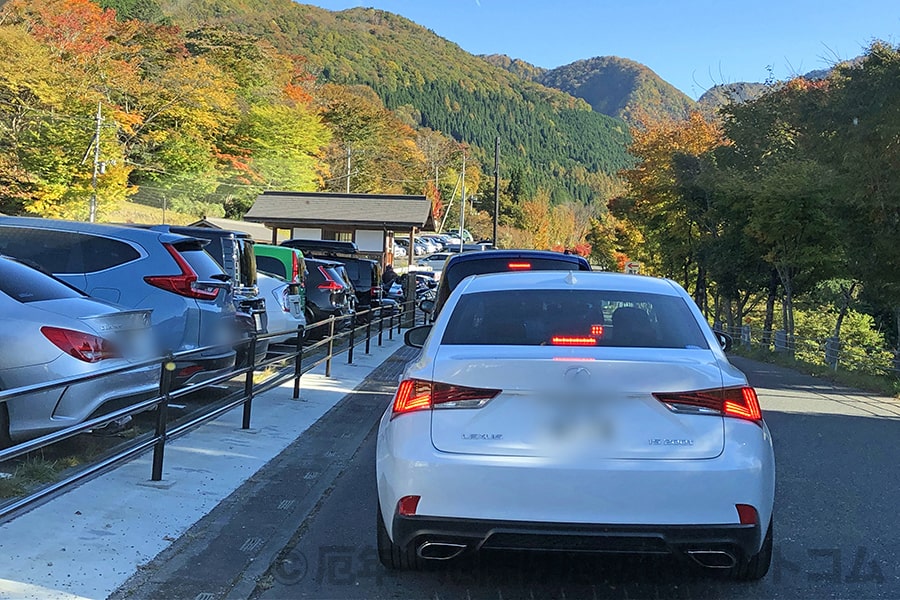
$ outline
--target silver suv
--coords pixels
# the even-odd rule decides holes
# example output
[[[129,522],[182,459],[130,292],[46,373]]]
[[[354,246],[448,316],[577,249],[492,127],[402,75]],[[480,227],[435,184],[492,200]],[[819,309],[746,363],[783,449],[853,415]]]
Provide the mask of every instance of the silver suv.
[[[218,347],[178,361],[175,376],[176,385],[199,382],[234,369],[235,351],[226,345],[236,340],[236,319],[229,277],[203,248],[208,241],[167,232],[132,227],[23,217],[0,217],[0,253],[14,257],[54,275],[90,295],[128,308],[152,309],[151,320],[158,351],[182,351],[214,346]]]

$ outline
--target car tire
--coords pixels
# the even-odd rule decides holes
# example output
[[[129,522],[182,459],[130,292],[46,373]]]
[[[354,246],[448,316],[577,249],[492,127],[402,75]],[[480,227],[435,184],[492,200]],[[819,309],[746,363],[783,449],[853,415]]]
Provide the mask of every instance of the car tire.
[[[403,546],[395,544],[391,540],[383,520],[380,504],[377,509],[377,546],[378,558],[384,567],[394,570],[422,570],[425,566],[425,560],[417,555],[415,549],[410,545]]]
[[[769,571],[773,553],[773,528],[772,521],[770,521],[762,546],[759,552],[751,557],[748,561],[745,561],[733,567],[730,574],[732,579],[739,581],[755,581],[763,578]]]

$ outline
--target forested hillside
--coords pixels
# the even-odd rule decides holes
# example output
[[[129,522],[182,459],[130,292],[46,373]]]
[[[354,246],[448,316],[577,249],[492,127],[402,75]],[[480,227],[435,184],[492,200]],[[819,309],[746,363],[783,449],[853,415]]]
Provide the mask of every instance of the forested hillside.
[[[207,0],[192,2],[161,0],[160,5],[172,22],[189,29],[202,23],[216,23],[269,41],[283,52],[303,55],[320,83],[361,84],[373,88],[388,108],[406,115],[408,124],[440,131],[472,146],[473,157],[487,163],[495,138],[500,135],[505,167],[520,169],[529,189],[546,188],[556,202],[574,199],[587,203],[605,194],[615,173],[628,163],[625,149],[630,135],[623,122],[592,112],[587,104],[569,95],[520,78],[460,49],[457,45],[400,16],[373,9],[354,9],[336,13],[286,0]]]
[[[544,85],[565,91],[588,102],[595,111],[632,122],[644,115],[657,120],[664,119],[686,119],[691,110],[696,110],[696,103],[683,93],[664,81],[646,66],[631,60],[610,56],[603,56],[579,61],[550,70],[542,74],[537,80]]]

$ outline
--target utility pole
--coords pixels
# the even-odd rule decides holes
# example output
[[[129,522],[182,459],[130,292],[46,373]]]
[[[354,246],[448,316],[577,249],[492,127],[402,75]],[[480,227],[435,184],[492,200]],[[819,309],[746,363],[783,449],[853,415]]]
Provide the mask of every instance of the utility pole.
[[[351,163],[351,148],[348,144],[347,151],[347,170],[346,189],[346,193],[349,194],[350,192]]]
[[[465,168],[466,166],[466,156],[465,149],[463,149],[462,162],[462,183],[461,194],[460,217],[460,229],[459,233],[460,237],[460,253],[462,253],[464,241],[464,220],[466,204]]]
[[[96,117],[96,121],[95,132],[93,142],[94,153],[92,183],[92,193],[89,210],[89,220],[91,223],[95,222],[97,207],[97,199],[98,177],[100,166],[100,136],[102,120],[102,103],[98,100],[98,107]]]
[[[494,248],[498,248],[498,231],[499,209],[499,150],[500,138],[498,135],[495,140],[494,171],[494,198],[495,202],[493,220],[493,237],[492,239]]]

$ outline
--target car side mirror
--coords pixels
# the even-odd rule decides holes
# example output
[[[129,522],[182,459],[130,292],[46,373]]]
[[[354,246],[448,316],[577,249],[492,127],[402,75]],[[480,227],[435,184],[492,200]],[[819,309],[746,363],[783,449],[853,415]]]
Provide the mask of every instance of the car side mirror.
[[[733,346],[733,340],[732,336],[723,332],[719,331],[713,331],[723,351],[727,352],[731,350]]]
[[[404,339],[405,345],[416,348],[422,348],[424,345],[431,331],[432,327],[431,325],[422,325],[410,329],[405,332]]]
[[[435,301],[428,299],[423,299],[419,304],[419,308],[424,312],[432,315],[435,307]]]

